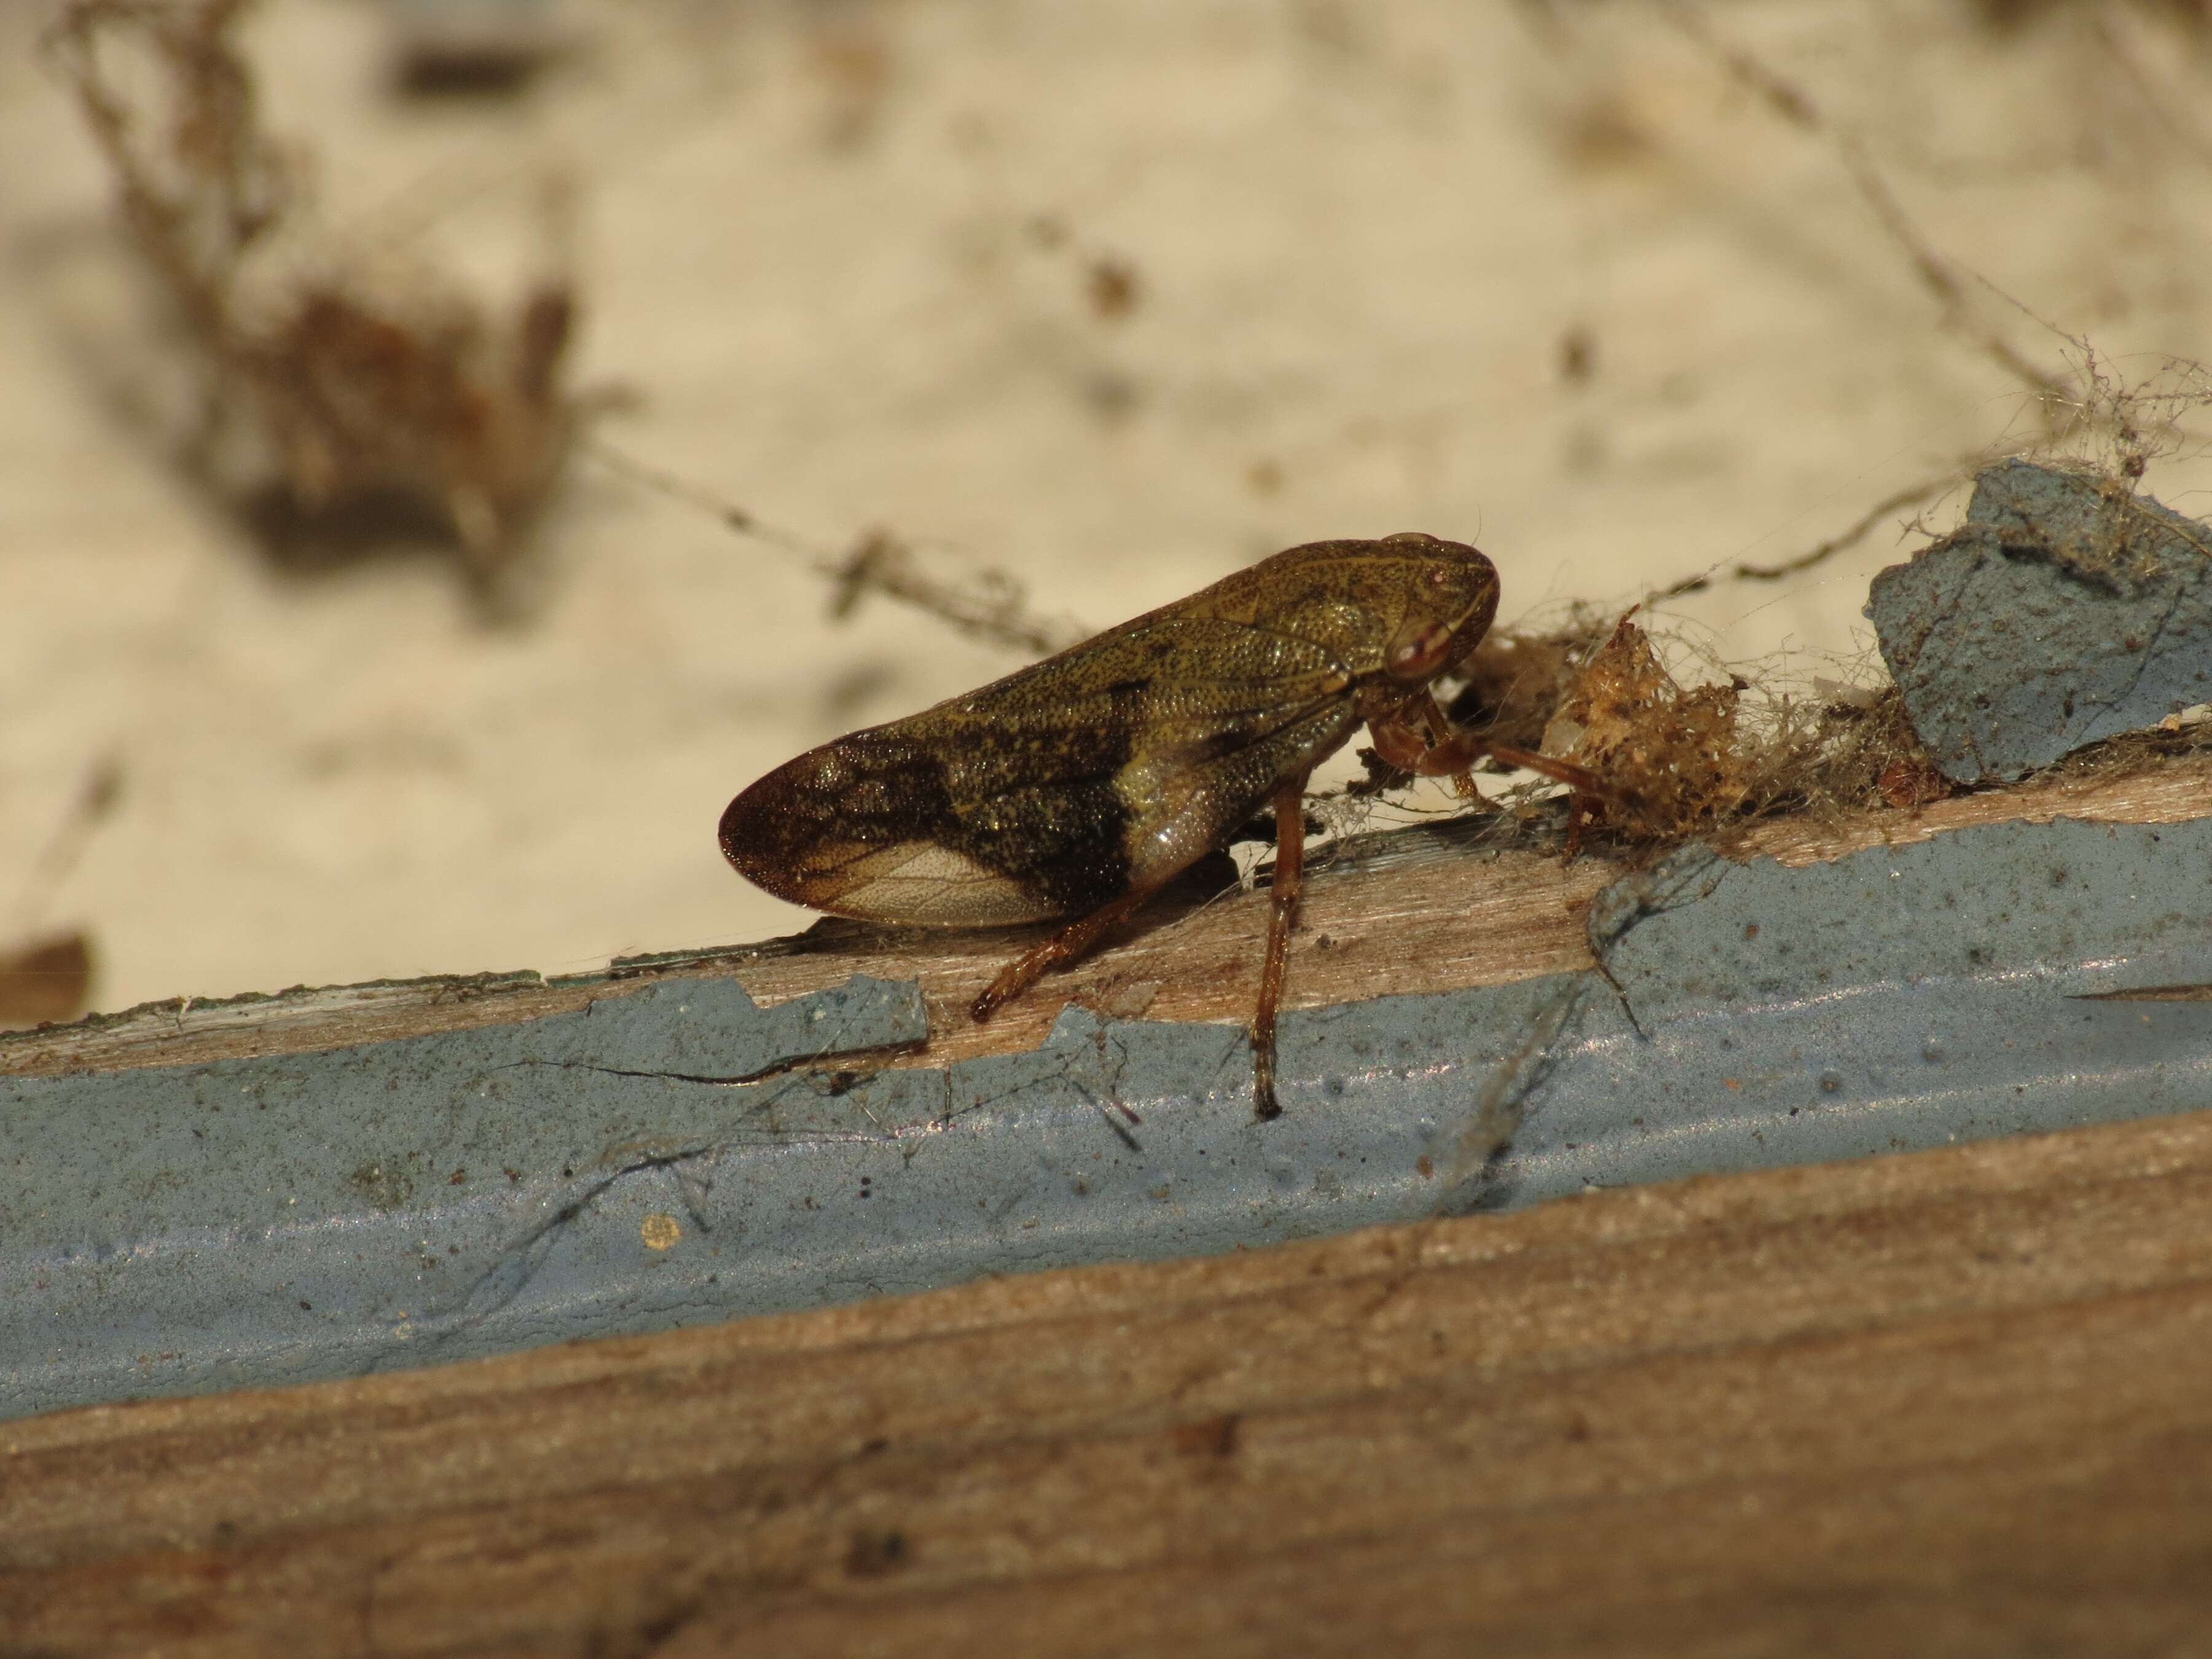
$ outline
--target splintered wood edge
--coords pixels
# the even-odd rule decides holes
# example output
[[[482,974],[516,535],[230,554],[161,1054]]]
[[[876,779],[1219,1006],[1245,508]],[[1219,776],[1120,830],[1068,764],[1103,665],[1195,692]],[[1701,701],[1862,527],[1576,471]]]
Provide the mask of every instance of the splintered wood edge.
[[[1053,976],[981,1026],[968,1018],[969,1002],[1038,929],[939,932],[834,923],[801,935],[568,981],[492,974],[301,991],[196,1006],[187,1000],[0,1039],[0,1075],[33,1076],[301,1052],[544,1018],[671,979],[734,976],[763,1006],[842,983],[854,975],[921,982],[933,1034],[926,1046],[875,1063],[921,1066],[1036,1048],[1071,1001],[1116,1018],[1243,1022],[1255,997],[1268,911],[1266,892],[1231,890],[1198,904],[1157,904],[1091,958]],[[1362,837],[1322,850],[1311,860],[1284,1004],[1292,1008],[1504,983],[1593,966],[1584,921],[1590,901],[1626,866],[1598,855],[1565,864],[1555,852],[1486,847],[1465,823]],[[1714,840],[1727,856],[1806,866],[1878,845],[1905,845],[1980,823],[2072,817],[2113,823],[2176,823],[2212,815],[2212,755],[2148,762],[2140,770],[2051,780],[1960,796],[1914,811],[1885,810],[1826,821],[1802,817],[1753,823]]]

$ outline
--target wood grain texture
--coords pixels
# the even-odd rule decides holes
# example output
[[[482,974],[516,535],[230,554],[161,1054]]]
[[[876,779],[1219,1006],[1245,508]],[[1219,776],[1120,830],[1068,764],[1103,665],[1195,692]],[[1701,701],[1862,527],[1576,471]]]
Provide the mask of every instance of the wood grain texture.
[[[1213,1260],[1052,1273],[918,1297],[312,1388],[82,1410],[0,1427],[0,1650],[45,1654],[1293,1653],[1797,1654],[1827,1651],[2176,1654],[2200,1650],[2212,1620],[2212,1114],[1850,1164],[1603,1194],[1520,1214],[1395,1228]]]
[[[543,982],[530,975],[488,975],[342,988],[212,1005],[165,1004],[108,1019],[0,1038],[0,1073],[25,1075],[292,1052],[536,1018],[623,994],[669,976],[734,975],[764,1005],[842,982],[854,972],[922,983],[933,1035],[926,1048],[885,1063],[924,1064],[1036,1048],[1070,1000],[1124,1018],[1244,1022],[1254,1006],[1267,927],[1266,894],[1231,890],[1196,901],[1164,896],[1093,957],[1046,981],[981,1027],[964,1012],[978,990],[1040,930],[929,931],[829,921],[798,937],[638,968],[613,981]],[[1308,869],[1302,926],[1292,944],[1285,1006],[1314,1007],[1391,993],[1421,993],[1500,983],[1592,965],[1583,921],[1589,902],[1624,866],[1595,854],[1563,865],[1556,852],[1510,845],[1511,825],[1490,819],[1365,837],[1316,853]],[[1828,821],[1785,817],[1749,824],[1725,838],[1727,854],[1805,865],[1877,844],[1905,844],[1975,823],[2069,816],[2115,822],[2178,822],[2212,811],[2212,755],[1961,796],[1916,811],[1882,811]]]

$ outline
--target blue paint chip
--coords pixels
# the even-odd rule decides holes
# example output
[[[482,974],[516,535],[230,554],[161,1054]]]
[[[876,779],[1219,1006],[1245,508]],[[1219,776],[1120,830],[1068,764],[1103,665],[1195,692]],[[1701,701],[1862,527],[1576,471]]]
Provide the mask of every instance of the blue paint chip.
[[[2154,726],[2170,714],[2212,701],[2212,531],[2109,479],[2012,459],[1979,473],[1966,522],[1956,532],[1873,579],[1867,611],[1915,732],[1944,775],[1959,783],[2015,780],[2093,741]]]

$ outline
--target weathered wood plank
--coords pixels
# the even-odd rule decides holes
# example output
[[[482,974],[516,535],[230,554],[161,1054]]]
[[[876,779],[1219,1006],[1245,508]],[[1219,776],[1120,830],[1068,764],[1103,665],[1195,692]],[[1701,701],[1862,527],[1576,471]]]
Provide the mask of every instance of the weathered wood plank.
[[[2212,1114],[1876,1160],[1606,1194],[1519,1214],[1400,1228],[1212,1260],[1057,1273],[924,1296],[327,1386],[68,1413],[0,1427],[0,1628],[11,1651],[222,1653],[651,1652],[1292,1651],[1357,1644],[1376,1651],[1801,1652],[1812,1649],[2175,1653],[2200,1639],[2212,1610]]]

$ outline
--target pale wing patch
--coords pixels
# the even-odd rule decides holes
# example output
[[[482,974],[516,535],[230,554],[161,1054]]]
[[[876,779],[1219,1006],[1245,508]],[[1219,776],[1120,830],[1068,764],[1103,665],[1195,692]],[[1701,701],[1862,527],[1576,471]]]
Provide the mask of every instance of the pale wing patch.
[[[1261,733],[1237,750],[1198,763],[1171,755],[1126,770],[1115,783],[1131,812],[1123,842],[1133,882],[1142,885],[1164,880],[1215,848],[1266,802],[1282,781],[1303,779],[1316,763],[1342,746],[1359,723],[1347,702],[1326,699]]]
[[[867,850],[837,862],[834,878],[815,875],[807,903],[837,915],[864,920],[947,927],[999,926],[1048,919],[1056,913],[1030,896],[1012,880],[945,847],[929,842],[912,842]]]

